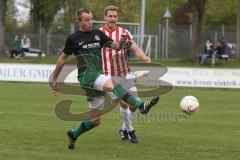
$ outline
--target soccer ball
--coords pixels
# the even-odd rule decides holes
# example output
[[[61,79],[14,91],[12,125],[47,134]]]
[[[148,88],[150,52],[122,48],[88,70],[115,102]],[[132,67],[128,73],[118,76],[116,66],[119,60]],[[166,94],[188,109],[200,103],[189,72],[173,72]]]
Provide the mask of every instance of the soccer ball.
[[[180,105],[181,111],[186,112],[184,113],[190,114],[194,112],[197,112],[199,109],[199,103],[197,98],[193,96],[189,96],[191,95],[187,96],[186,96],[181,99]]]

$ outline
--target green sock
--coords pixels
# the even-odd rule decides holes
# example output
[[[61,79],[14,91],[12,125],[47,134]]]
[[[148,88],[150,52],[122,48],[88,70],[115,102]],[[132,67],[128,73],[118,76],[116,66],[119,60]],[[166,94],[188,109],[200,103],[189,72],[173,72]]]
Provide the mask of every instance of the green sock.
[[[77,138],[78,137],[83,133],[90,130],[98,125],[94,123],[90,120],[88,119],[86,120],[85,120],[81,123],[80,127],[74,130],[74,137]]]
[[[113,92],[117,97],[121,99],[125,102],[137,108],[140,108],[142,105],[143,101],[140,100],[140,99],[133,96],[119,84],[117,85],[113,88]]]

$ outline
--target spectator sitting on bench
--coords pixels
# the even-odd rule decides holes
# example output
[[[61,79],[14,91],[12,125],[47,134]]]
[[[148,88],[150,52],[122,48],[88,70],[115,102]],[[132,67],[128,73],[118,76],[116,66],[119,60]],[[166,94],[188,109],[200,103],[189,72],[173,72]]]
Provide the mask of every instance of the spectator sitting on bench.
[[[31,57],[40,57],[44,55],[41,50],[32,48],[30,48],[30,39],[25,35],[24,35],[21,42],[21,50],[22,56]]]
[[[14,40],[12,44],[12,46],[10,52],[10,57],[13,58],[20,55],[21,53],[21,48],[20,50],[21,46],[21,40],[19,36],[20,35],[16,35]]]
[[[212,58],[213,52],[213,44],[211,40],[209,39],[207,39],[205,46],[205,54],[201,54],[199,57],[199,62],[200,64],[204,64],[205,63],[207,58]]]
[[[226,54],[225,55],[225,51],[226,45],[224,41],[219,39],[217,42],[217,46],[214,50],[214,55],[212,59],[212,64],[215,64],[215,60],[218,59],[220,60],[223,59],[226,61],[227,61],[229,56]]]
[[[21,41],[21,50],[22,56],[24,52],[30,52],[30,39],[25,35],[23,35],[23,37]]]
[[[225,53],[225,47],[224,49],[225,42],[221,40],[218,40],[217,42],[217,46],[214,51],[214,53],[216,57],[216,58],[221,59],[223,54]]]

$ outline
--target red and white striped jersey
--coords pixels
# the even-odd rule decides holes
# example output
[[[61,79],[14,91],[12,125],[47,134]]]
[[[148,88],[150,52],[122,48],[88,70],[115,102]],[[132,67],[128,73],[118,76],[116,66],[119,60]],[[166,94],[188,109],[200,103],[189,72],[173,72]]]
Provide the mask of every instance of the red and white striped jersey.
[[[116,51],[112,49],[107,47],[103,47],[101,52],[102,54],[103,70],[105,75],[112,76],[117,76],[119,77],[126,76],[126,74],[130,73],[130,69],[127,63],[125,52],[125,49],[119,50],[121,51]],[[117,26],[114,31],[109,31],[104,27],[99,29],[102,31],[108,36],[112,39],[113,39],[115,43],[118,43],[120,39],[122,34],[126,34],[128,40],[133,40],[133,38],[130,32],[127,30],[123,28]]]

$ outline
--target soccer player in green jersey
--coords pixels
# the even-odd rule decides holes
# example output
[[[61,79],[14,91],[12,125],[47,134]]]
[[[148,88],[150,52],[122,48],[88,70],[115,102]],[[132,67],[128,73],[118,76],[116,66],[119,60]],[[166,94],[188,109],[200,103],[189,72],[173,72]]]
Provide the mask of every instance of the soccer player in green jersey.
[[[93,29],[92,25],[93,21],[93,17],[91,11],[83,8],[76,11],[76,16],[79,26],[79,30],[72,34],[67,38],[63,52],[59,57],[56,66],[56,68],[53,74],[51,86],[54,94],[56,94],[57,90],[57,80],[60,73],[67,59],[68,55],[74,54],[77,58],[78,76],[78,80],[82,88],[86,89],[86,93],[88,97],[90,112],[90,117],[82,122],[80,126],[73,130],[69,130],[67,133],[69,140],[69,149],[74,149],[77,138],[83,133],[99,125],[101,120],[101,116],[104,108],[104,96],[98,96],[88,95],[87,89],[91,89],[103,92],[113,92],[118,98],[131,105],[139,109],[142,114],[147,114],[153,105],[157,104],[159,97],[154,97],[149,100],[143,101],[133,96],[122,87],[121,85],[114,81],[109,77],[104,75],[102,69],[101,48],[105,46],[111,48],[115,50],[121,50],[126,40],[126,35],[123,35],[121,39],[118,44],[114,43],[112,39],[107,36],[101,31],[97,29]]]

